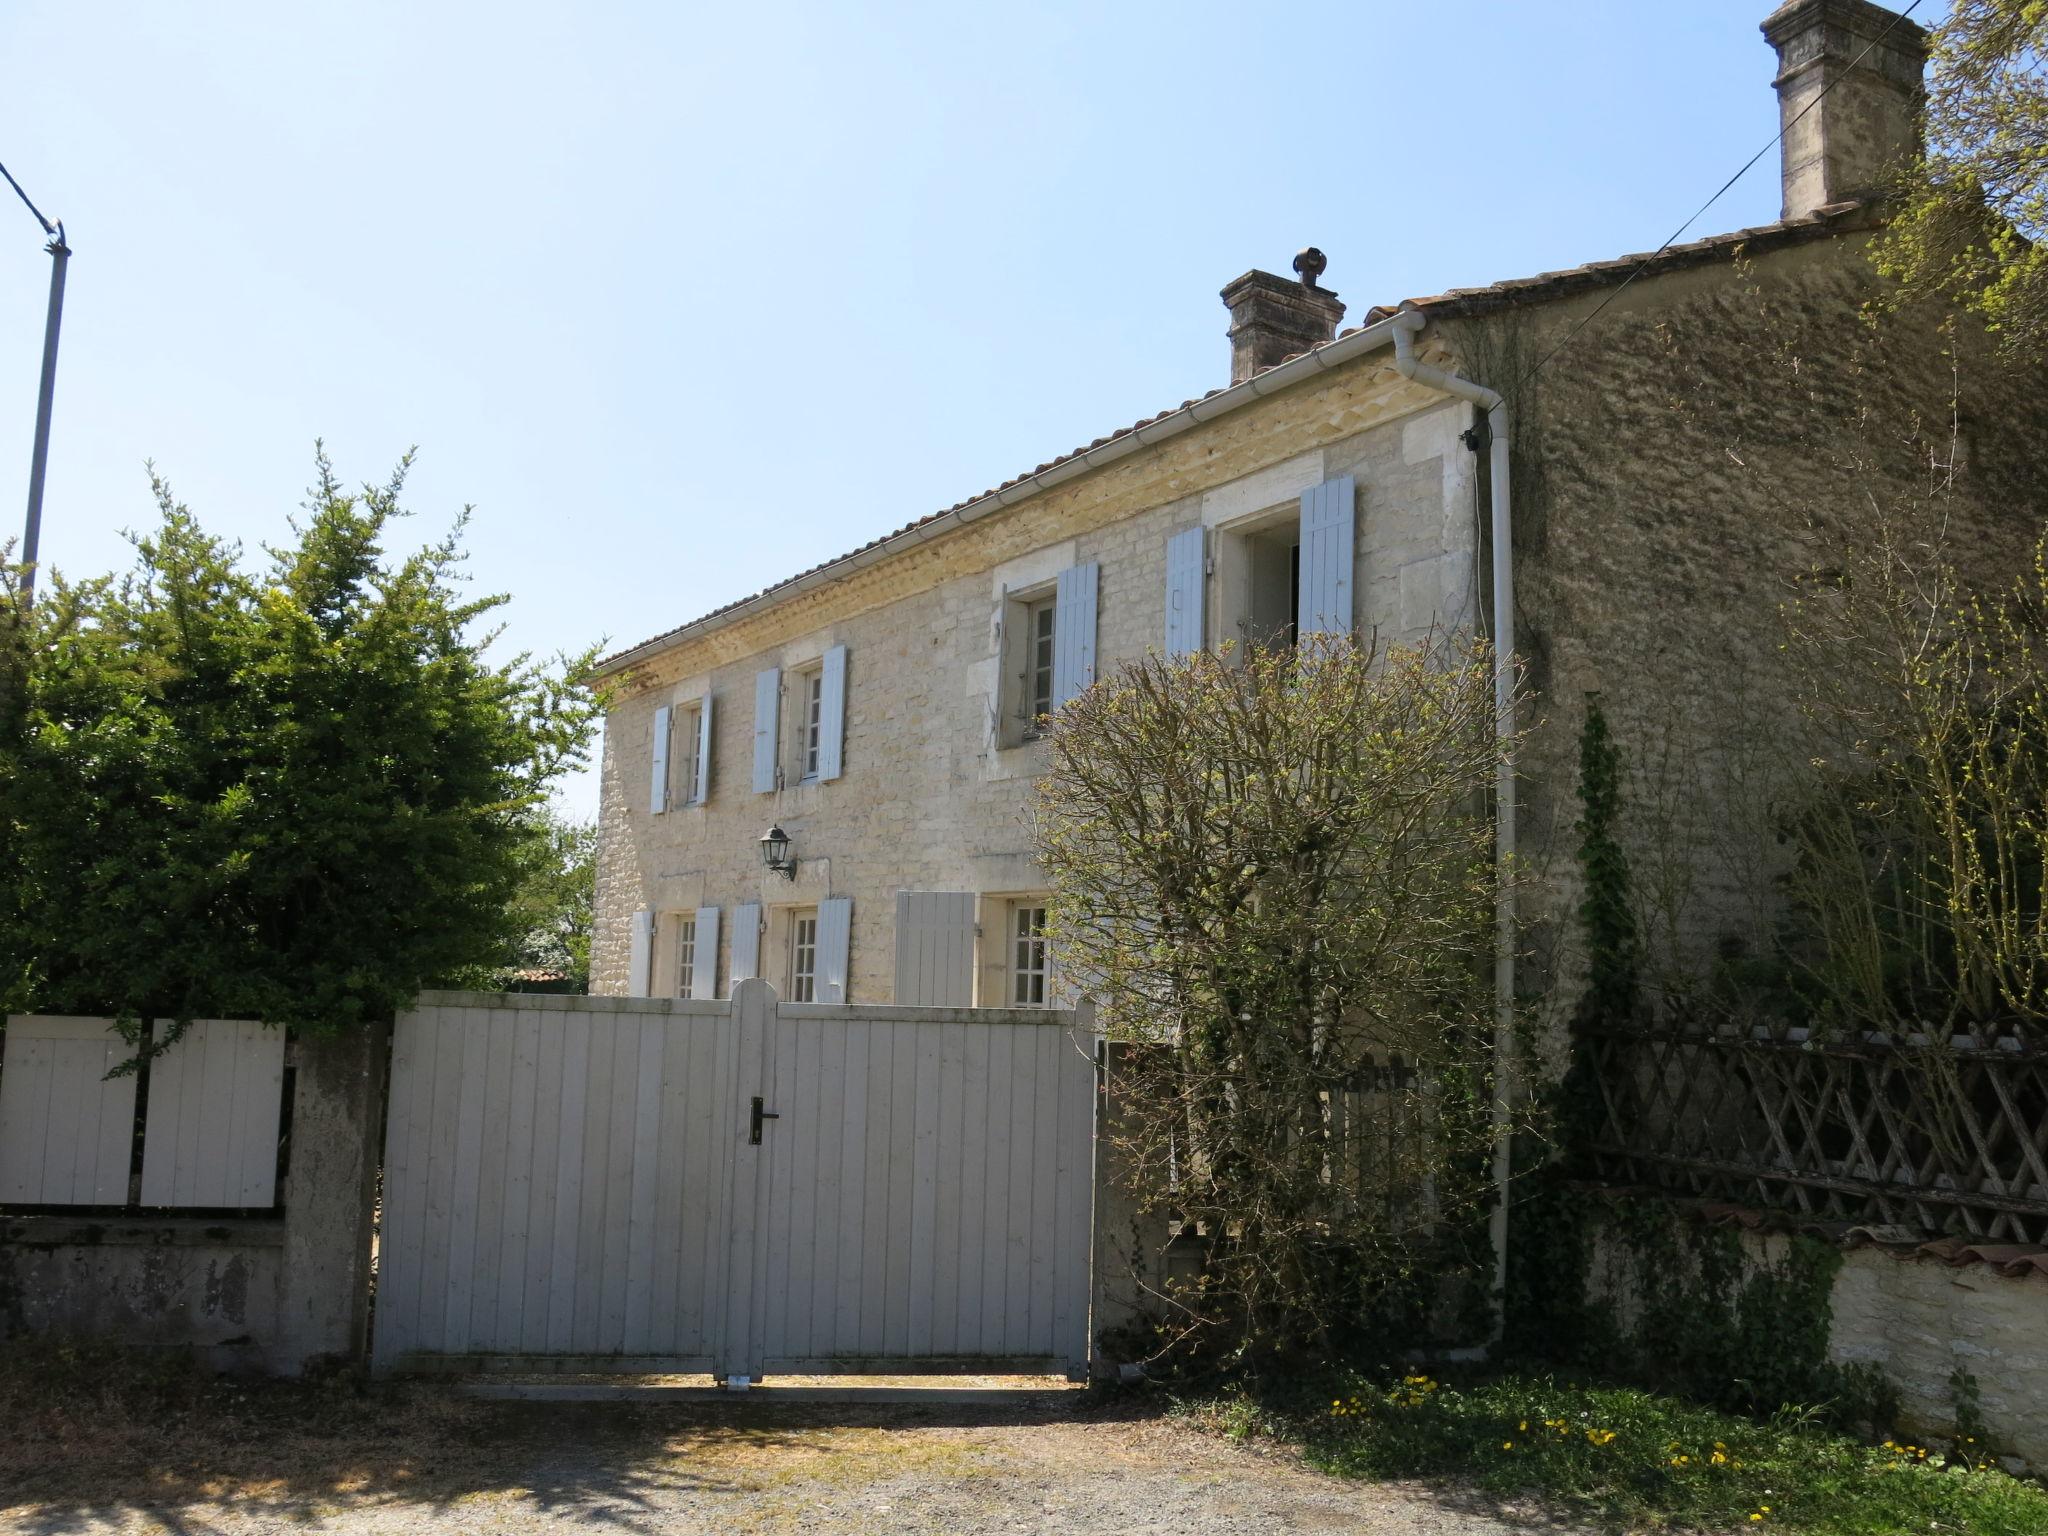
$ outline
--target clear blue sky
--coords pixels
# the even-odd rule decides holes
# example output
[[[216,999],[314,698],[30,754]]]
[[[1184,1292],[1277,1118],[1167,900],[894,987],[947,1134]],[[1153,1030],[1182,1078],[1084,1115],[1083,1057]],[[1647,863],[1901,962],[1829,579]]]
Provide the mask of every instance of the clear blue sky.
[[[1302,244],[1328,252],[1326,280],[1353,308],[1652,248],[1776,130],[1772,53],[1757,32],[1768,0],[1085,5],[264,4],[15,2],[0,13],[0,156],[74,243],[43,546],[45,561],[81,576],[126,562],[120,533],[151,518],[144,462],[152,458],[209,526],[254,545],[280,535],[308,480],[316,435],[349,479],[381,478],[408,444],[421,448],[409,498],[422,539],[471,502],[474,578],[511,595],[510,639],[537,652],[645,638],[1228,379],[1220,286],[1254,265],[1285,273]],[[0,206],[0,530],[20,531],[48,262],[28,213]],[[1702,220],[1697,235],[1770,221],[1779,207],[1774,153]],[[564,791],[572,809],[595,813],[594,774]]]

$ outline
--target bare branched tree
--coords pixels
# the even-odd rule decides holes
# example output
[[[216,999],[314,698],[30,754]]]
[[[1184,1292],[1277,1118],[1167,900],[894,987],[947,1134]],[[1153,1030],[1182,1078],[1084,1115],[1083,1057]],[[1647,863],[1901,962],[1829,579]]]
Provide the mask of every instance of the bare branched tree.
[[[1482,643],[1435,638],[1420,647],[1384,649],[1342,637],[1303,646],[1130,663],[1069,705],[1057,719],[1037,813],[1040,854],[1054,884],[1047,928],[1066,983],[1094,996],[1116,1053],[1118,1162],[1140,1207],[1207,1239],[1199,1278],[1157,1298],[1179,1335],[1260,1355],[1327,1343],[1404,1279],[1433,1269],[1489,1202],[1488,1155],[1494,1143],[1491,959],[1497,878],[1485,793],[1505,745],[1496,739],[1490,654]]]

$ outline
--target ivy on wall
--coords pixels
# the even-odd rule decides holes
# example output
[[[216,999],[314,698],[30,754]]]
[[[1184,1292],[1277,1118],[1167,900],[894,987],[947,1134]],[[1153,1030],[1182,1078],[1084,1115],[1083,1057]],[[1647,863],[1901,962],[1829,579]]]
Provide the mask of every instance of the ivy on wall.
[[[1841,1423],[1883,1423],[1892,1411],[1894,1394],[1880,1373],[1868,1367],[1845,1367],[1829,1361],[1833,1284],[1843,1256],[1830,1245],[1802,1235],[1777,1240],[1769,1258],[1751,1254],[1738,1233],[1701,1222],[1667,1200],[1597,1190],[1583,1183],[1573,1155],[1588,1120],[1589,1073],[1576,1062],[1553,1093],[1551,1144],[1522,1150],[1535,1169],[1515,1218],[1506,1304],[1507,1342],[1518,1353],[1639,1381],[1726,1408],[1767,1413],[1798,1403]],[[1636,1013],[1640,948],[1631,899],[1629,864],[1616,832],[1624,807],[1622,756],[1597,697],[1589,697],[1579,747],[1579,920],[1586,951],[1586,986],[1577,1013],[1580,1023],[1627,1023]]]

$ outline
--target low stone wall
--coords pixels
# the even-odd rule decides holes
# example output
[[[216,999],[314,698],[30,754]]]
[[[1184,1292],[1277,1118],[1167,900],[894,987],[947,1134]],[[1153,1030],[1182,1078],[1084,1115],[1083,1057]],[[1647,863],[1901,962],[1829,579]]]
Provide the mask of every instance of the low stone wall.
[[[1850,1250],[1833,1288],[1832,1358],[1843,1363],[1866,1363],[1881,1370],[1901,1394],[1903,1428],[1916,1435],[1948,1437],[1956,1433],[1954,1378],[1959,1371],[1974,1379],[1980,1411],[1995,1448],[2022,1458],[2037,1470],[2048,1469],[2048,1276],[2038,1272],[2010,1276],[1988,1262],[1953,1265],[1936,1258],[1871,1246]]]
[[[295,1069],[290,1158],[279,1217],[191,1218],[147,1214],[114,1216],[0,1215],[0,1339],[23,1334],[64,1336],[144,1349],[189,1349],[215,1368],[290,1376],[363,1359],[367,1333],[371,1236],[387,1044],[379,1029],[328,1041],[293,1041],[288,1059]]]
[[[1863,1244],[1845,1248],[1828,1293],[1827,1359],[1837,1365],[1871,1367],[1882,1374],[1899,1400],[1894,1424],[1875,1426],[1922,1443],[1956,1438],[1962,1381],[1974,1383],[1976,1408],[1992,1450],[2038,1471],[2048,1467],[2048,1275],[2036,1270],[2008,1273],[2000,1265],[1978,1261],[1952,1263],[1910,1245]],[[1608,1230],[1596,1232],[1588,1278],[1590,1296],[1622,1336],[1631,1336],[1643,1311],[1642,1276]],[[1796,1239],[1789,1233],[1737,1224],[1735,1231],[1749,1273],[1784,1270]]]
[[[51,1334],[98,1339],[138,1348],[191,1348],[218,1370],[270,1370],[276,1342],[285,1232],[283,1221],[210,1222],[199,1220],[33,1218],[0,1221],[0,1334]]]

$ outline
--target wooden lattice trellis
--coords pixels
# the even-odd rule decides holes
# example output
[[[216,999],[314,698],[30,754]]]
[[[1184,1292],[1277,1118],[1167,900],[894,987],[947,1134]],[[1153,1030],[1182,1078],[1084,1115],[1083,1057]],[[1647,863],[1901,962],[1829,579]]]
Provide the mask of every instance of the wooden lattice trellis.
[[[1582,1148],[1604,1180],[1655,1186],[1688,1195],[1783,1210],[1820,1222],[1854,1223],[2008,1243],[2048,1243],[2048,1050],[2007,1037],[1986,1044],[1820,1040],[1790,1028],[1715,1031],[1656,1027],[1589,1030],[1581,1035],[1597,1103],[1592,1132]]]

